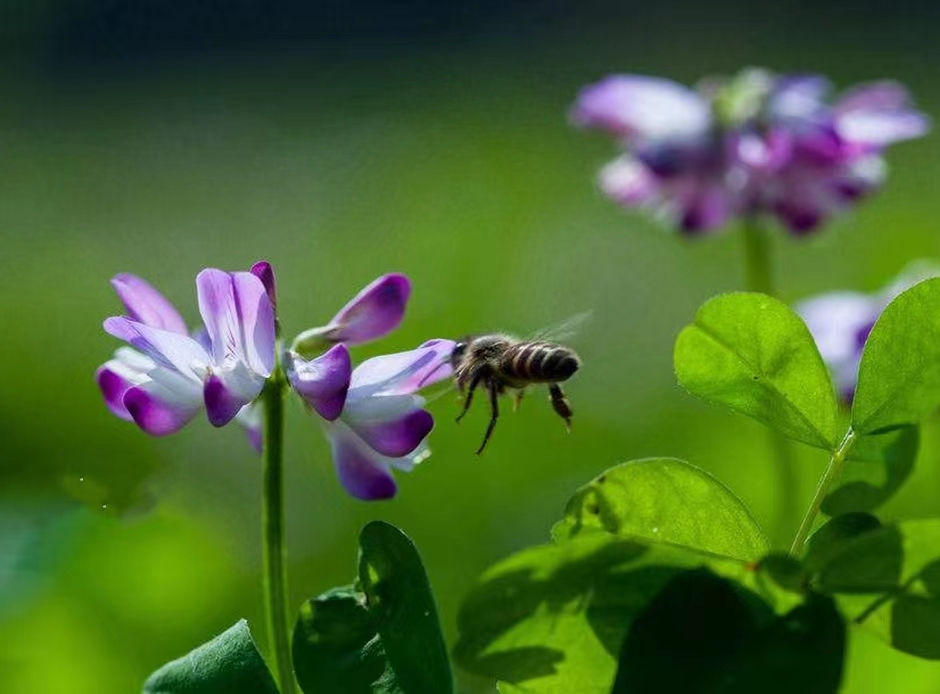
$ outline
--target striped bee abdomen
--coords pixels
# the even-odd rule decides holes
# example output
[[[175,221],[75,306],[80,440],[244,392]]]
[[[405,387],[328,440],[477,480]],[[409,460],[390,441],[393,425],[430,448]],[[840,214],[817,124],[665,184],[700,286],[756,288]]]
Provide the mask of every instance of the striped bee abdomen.
[[[573,350],[557,344],[542,342],[521,342],[506,349],[500,361],[500,373],[505,377],[515,381],[532,383],[537,382],[551,383],[564,381],[571,377],[580,367],[580,360]]]

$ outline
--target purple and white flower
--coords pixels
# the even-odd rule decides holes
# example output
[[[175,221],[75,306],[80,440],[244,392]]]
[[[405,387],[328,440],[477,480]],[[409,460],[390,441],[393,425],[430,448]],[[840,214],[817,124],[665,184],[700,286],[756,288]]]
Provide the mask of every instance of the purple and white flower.
[[[611,76],[582,90],[570,115],[574,124],[605,131],[616,138],[624,153],[600,171],[600,188],[622,206],[652,209],[688,235],[719,229],[736,217],[764,214],[776,216],[794,235],[816,230],[823,221],[877,189],[885,177],[884,150],[890,144],[924,135],[930,129],[927,117],[912,108],[906,89],[894,82],[879,82],[852,89],[833,105],[826,103],[831,85],[819,75],[778,75],[752,68],[729,80],[706,80],[695,90],[665,79],[631,75]]]
[[[867,337],[884,308],[898,295],[920,281],[940,275],[940,266],[930,261],[917,261],[906,268],[887,286],[878,292],[871,294],[849,291],[839,291],[828,293],[802,301],[794,307],[807,325],[816,343],[823,360],[830,368],[837,390],[844,402],[851,403],[854,396],[860,362]]]
[[[132,345],[117,349],[113,358],[98,370],[96,378],[108,407],[117,416],[136,423],[144,432],[159,436],[176,432],[205,408],[210,422],[217,427],[226,424],[258,396],[275,363],[275,326],[273,306],[262,280],[251,272],[228,273],[217,269],[205,269],[196,277],[197,295],[204,328],[191,336],[182,317],[169,301],[144,280],[129,274],[117,275],[112,283],[128,314],[109,318],[103,323],[106,332]]]
[[[340,417],[327,425],[334,461],[341,484],[352,496],[365,500],[388,499],[396,494],[396,484],[391,470],[409,471],[431,454],[426,440],[434,425],[433,416],[423,408],[424,400],[416,391],[453,375],[449,359],[455,343],[448,340],[432,340],[411,351],[377,357],[365,361],[352,372],[344,409]]]

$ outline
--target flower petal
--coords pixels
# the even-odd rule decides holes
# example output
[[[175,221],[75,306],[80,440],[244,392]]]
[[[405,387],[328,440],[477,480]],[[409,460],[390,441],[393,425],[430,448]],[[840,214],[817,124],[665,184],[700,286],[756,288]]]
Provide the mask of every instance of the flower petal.
[[[436,339],[428,342],[414,350],[372,358],[359,365],[352,374],[350,389],[363,389],[356,396],[379,394],[387,395],[396,394],[409,394],[450,376],[452,372],[450,365],[450,357],[456,343],[445,339]]]
[[[599,174],[600,187],[606,195],[619,204],[628,207],[632,207],[647,204],[655,200],[659,192],[659,185],[655,176],[637,159],[625,156],[617,159],[605,166]]]
[[[434,426],[434,420],[430,413],[422,409],[415,409],[401,417],[387,421],[350,425],[356,433],[372,448],[383,455],[395,458],[404,456],[415,450],[429,434]]]
[[[349,344],[358,344],[381,337],[396,328],[402,321],[410,292],[410,281],[402,274],[393,273],[381,276],[364,288],[345,306],[336,315],[329,323],[327,337],[331,342],[345,342]]]
[[[578,125],[605,130],[616,136],[649,142],[666,140],[687,142],[698,140],[707,134],[712,123],[710,106],[700,94],[689,88],[667,79],[635,75],[613,75],[581,90],[571,114],[571,119]]]
[[[330,435],[334,461],[341,484],[353,497],[367,501],[393,498],[397,490],[395,481],[384,458],[373,451],[340,421],[330,425]]]
[[[179,334],[186,335],[188,331],[184,320],[169,300],[143,279],[131,274],[123,273],[115,276],[111,281],[112,285],[126,309],[130,318],[137,322]]]
[[[854,144],[880,147],[896,142],[923,136],[930,128],[929,118],[912,108],[907,90],[902,85],[892,82],[884,81],[858,87],[848,92],[835,107],[837,131],[842,138]]]
[[[242,362],[233,362],[231,367],[213,371],[205,381],[203,388],[203,396],[210,423],[217,427],[223,426],[232,420],[241,409],[260,395],[264,382],[264,378],[253,372]]]
[[[768,115],[775,123],[801,127],[812,121],[817,121],[826,111],[825,99],[831,89],[831,83],[821,75],[809,74],[793,74],[782,76],[776,79],[771,93],[768,97],[766,109]]]
[[[271,264],[267,261],[258,261],[250,268],[249,272],[260,279],[270,300],[272,307],[276,309],[276,284],[274,272]]]
[[[213,346],[212,358],[217,364],[233,358],[246,362],[251,369],[266,378],[273,368],[275,334],[273,308],[262,281],[249,272],[228,273],[211,267],[200,272],[196,279],[198,299],[201,314]]]
[[[110,334],[128,342],[158,364],[174,370],[185,376],[201,382],[210,357],[198,342],[189,337],[134,321],[125,317],[110,317],[104,321],[104,329]]]
[[[107,406],[113,414],[124,420],[132,421],[132,417],[123,404],[124,393],[130,388],[150,380],[146,374],[157,366],[154,361],[144,355],[128,347],[121,347],[115,353],[115,358],[105,363],[96,373],[96,379]]]
[[[148,389],[146,385],[132,387],[124,393],[123,404],[137,425],[148,434],[155,436],[161,436],[174,433],[179,430],[195,417],[199,410],[199,405],[189,406],[180,402],[168,402],[161,400],[156,393]]]
[[[258,453],[262,453],[263,435],[263,426],[262,421],[263,407],[257,400],[242,408],[236,416],[235,419],[244,429],[250,444]]]
[[[351,379],[351,362],[348,349],[343,343],[334,346],[324,354],[312,360],[307,360],[295,353],[287,352],[285,359],[288,378],[293,387],[324,419],[331,421],[340,416],[344,406]]]

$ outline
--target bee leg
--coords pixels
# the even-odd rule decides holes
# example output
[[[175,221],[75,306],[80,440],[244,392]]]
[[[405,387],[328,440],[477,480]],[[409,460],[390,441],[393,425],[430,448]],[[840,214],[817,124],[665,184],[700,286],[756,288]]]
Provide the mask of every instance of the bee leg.
[[[519,389],[514,392],[513,397],[513,412],[516,412],[519,408],[525,392],[524,389]]]
[[[464,407],[458,416],[457,416],[455,421],[459,423],[468,411],[472,403],[474,392],[481,380],[483,375],[482,370],[475,372],[469,383],[464,401]]]
[[[498,385],[491,380],[488,384],[489,397],[491,408],[491,417],[483,440],[479,448],[476,452],[477,456],[481,454],[492,434],[499,416],[499,408],[498,404],[499,390]]]
[[[571,428],[571,419],[573,412],[569,402],[561,387],[556,383],[549,386],[551,404],[556,413],[566,421],[566,429],[570,434]]]

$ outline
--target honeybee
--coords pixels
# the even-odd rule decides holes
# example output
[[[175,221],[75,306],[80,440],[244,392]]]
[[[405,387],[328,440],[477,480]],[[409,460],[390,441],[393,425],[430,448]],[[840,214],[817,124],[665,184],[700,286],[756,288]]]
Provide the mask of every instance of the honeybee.
[[[455,420],[459,423],[471,407],[475,390],[479,387],[485,388],[489,397],[491,416],[482,442],[476,453],[481,454],[490,439],[499,416],[499,396],[511,389],[514,393],[513,411],[517,409],[527,386],[547,383],[550,401],[555,412],[565,421],[566,429],[570,432],[573,410],[560,384],[568,379],[581,368],[581,360],[574,350],[561,344],[537,339],[526,340],[505,334],[489,334],[467,338],[457,343],[450,357],[457,389],[464,399],[463,408]],[[589,314],[580,314],[565,324],[570,330],[572,324],[584,320]]]

